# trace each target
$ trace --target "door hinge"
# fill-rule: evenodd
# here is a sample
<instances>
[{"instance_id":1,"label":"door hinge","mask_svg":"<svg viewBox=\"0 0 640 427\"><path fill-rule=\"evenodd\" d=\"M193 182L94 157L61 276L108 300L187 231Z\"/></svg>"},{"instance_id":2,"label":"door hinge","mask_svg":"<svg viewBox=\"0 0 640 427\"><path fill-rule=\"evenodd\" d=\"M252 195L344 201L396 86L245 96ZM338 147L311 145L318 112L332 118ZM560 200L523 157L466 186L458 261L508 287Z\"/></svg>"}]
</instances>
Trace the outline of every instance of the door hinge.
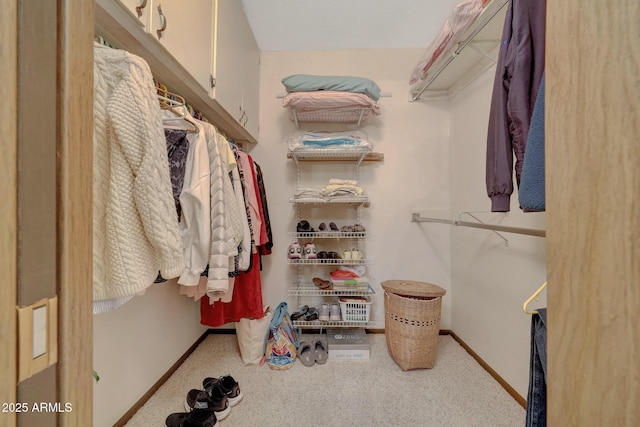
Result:
<instances>
[{"instance_id":1,"label":"door hinge","mask_svg":"<svg viewBox=\"0 0 640 427\"><path fill-rule=\"evenodd\" d=\"M216 84L216 78L212 75L210 75L210 86L212 89L215 88Z\"/></svg>"}]
</instances>

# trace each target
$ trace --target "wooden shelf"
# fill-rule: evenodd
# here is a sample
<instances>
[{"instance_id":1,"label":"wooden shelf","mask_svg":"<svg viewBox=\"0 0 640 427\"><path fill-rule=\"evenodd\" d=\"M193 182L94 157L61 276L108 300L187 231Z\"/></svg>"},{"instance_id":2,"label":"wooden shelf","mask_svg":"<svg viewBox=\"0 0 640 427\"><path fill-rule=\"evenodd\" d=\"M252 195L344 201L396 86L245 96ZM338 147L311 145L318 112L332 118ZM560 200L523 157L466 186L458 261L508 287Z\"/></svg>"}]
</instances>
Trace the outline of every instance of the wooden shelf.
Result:
<instances>
[{"instance_id":1,"label":"wooden shelf","mask_svg":"<svg viewBox=\"0 0 640 427\"><path fill-rule=\"evenodd\" d=\"M246 142L257 143L256 139L221 106L216 100L211 98L206 89L202 87L188 71L180 64L154 36L146 32L140 22L131 12L118 2L113 0L95 0L95 34L103 37L117 48L123 49L142 58L148 63L155 78L167 86L169 90L182 96L196 110L201 112L210 122L236 142L241 144Z\"/></svg>"}]
</instances>

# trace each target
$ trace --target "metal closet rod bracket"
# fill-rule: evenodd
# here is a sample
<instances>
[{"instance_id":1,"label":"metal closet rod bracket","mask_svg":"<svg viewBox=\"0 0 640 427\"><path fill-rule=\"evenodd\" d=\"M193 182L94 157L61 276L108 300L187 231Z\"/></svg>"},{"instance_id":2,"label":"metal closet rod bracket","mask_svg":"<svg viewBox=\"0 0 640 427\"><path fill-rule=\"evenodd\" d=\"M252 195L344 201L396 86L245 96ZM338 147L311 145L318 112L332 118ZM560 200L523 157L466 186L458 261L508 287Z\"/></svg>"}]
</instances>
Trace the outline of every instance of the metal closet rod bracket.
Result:
<instances>
[{"instance_id":1,"label":"metal closet rod bracket","mask_svg":"<svg viewBox=\"0 0 640 427\"><path fill-rule=\"evenodd\" d=\"M540 237L546 237L546 230L525 228L519 227L505 226L493 224L488 224L480 222L476 223L466 221L437 218L423 217L417 212L413 212L411 218L411 222L427 222L440 223L458 226L485 229L497 232L505 232ZM501 236L505 241L505 245L508 245L508 240L502 236ZM474 216L467 212L462 212L469 215ZM474 217L474 219L479 220Z\"/></svg>"}]
</instances>

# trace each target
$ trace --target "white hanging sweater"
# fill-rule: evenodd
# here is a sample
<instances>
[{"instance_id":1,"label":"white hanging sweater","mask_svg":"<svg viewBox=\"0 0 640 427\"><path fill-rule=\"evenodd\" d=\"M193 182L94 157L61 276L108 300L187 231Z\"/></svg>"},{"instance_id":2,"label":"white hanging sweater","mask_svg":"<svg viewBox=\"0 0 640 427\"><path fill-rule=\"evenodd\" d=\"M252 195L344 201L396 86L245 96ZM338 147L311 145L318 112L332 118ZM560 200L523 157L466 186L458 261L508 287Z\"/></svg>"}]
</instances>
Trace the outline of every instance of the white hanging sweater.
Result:
<instances>
[{"instance_id":1,"label":"white hanging sweater","mask_svg":"<svg viewBox=\"0 0 640 427\"><path fill-rule=\"evenodd\" d=\"M152 284L159 271L165 279L175 278L183 273L185 266L183 250L173 198L165 139L156 92L148 64L142 59L125 51L108 48L96 44L94 51L94 210L93 215L94 237L93 294L94 300L100 300L125 297L139 292Z\"/></svg>"}]
</instances>

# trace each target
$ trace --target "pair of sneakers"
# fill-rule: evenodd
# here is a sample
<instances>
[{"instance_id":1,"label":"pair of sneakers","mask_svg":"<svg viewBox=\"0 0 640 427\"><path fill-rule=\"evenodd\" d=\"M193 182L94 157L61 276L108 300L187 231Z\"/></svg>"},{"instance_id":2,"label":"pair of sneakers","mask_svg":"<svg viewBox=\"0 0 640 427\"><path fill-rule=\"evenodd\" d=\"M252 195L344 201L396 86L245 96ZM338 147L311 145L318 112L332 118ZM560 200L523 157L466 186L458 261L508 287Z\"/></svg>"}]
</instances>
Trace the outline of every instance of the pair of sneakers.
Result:
<instances>
[{"instance_id":1,"label":"pair of sneakers","mask_svg":"<svg viewBox=\"0 0 640 427\"><path fill-rule=\"evenodd\" d=\"M359 249L355 248L354 248L346 250L344 252L343 250L342 259L349 260L361 260L364 258L362 253Z\"/></svg>"},{"instance_id":2,"label":"pair of sneakers","mask_svg":"<svg viewBox=\"0 0 640 427\"><path fill-rule=\"evenodd\" d=\"M317 251L316 247L314 243L305 243L303 249L298 241L294 241L289 245L288 250L288 259L317 259Z\"/></svg>"},{"instance_id":3,"label":"pair of sneakers","mask_svg":"<svg viewBox=\"0 0 640 427\"><path fill-rule=\"evenodd\" d=\"M337 304L331 304L331 307L327 303L321 305L319 312L318 319L322 321L342 321L340 306Z\"/></svg>"},{"instance_id":4,"label":"pair of sneakers","mask_svg":"<svg viewBox=\"0 0 640 427\"><path fill-rule=\"evenodd\" d=\"M193 389L189 391L185 400L185 405L186 413L175 413L168 416L165 423L169 427L189 425L194 425L210 427L216 426L218 420L222 420L228 416L232 406L234 406L242 400L243 396L238 383L232 376L228 375L217 378L209 377L203 380L203 389Z\"/></svg>"}]
</instances>

